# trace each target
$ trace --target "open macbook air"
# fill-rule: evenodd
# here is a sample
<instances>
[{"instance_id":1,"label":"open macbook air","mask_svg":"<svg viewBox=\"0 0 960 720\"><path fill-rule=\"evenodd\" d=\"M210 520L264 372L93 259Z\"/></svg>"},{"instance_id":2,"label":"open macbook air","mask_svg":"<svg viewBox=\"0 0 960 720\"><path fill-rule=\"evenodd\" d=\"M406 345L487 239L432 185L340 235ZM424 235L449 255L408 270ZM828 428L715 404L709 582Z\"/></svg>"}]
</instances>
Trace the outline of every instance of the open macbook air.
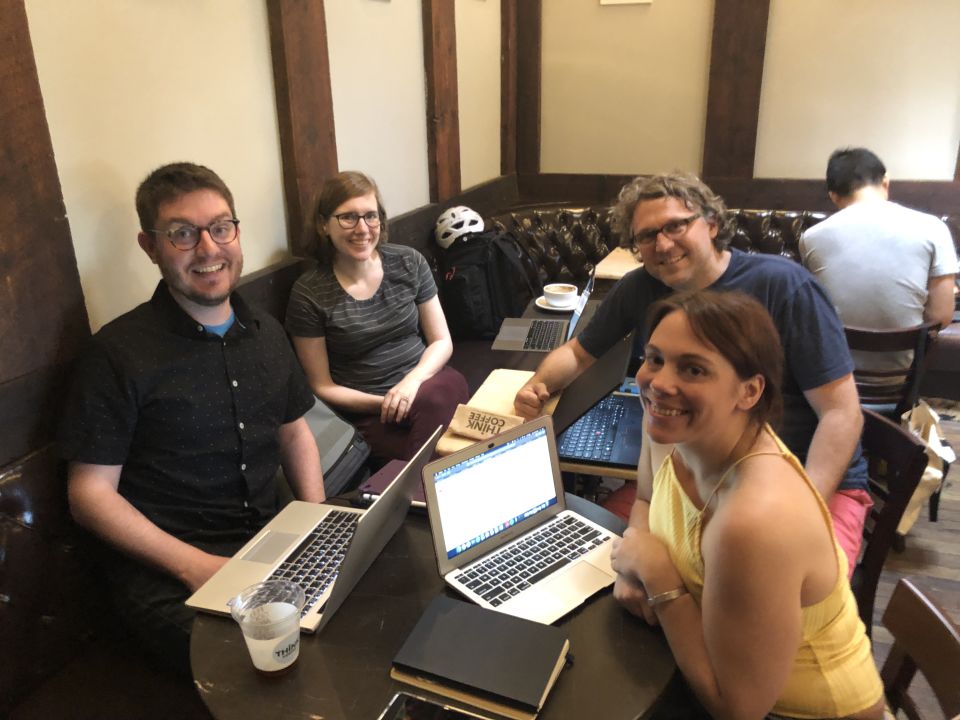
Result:
<instances>
[{"instance_id":1,"label":"open macbook air","mask_svg":"<svg viewBox=\"0 0 960 720\"><path fill-rule=\"evenodd\" d=\"M581 319L594 285L594 276L591 272L590 278L575 307L569 320L534 318L505 318L491 348L495 350L538 352L549 352L572 338Z\"/></svg>"},{"instance_id":2,"label":"open macbook air","mask_svg":"<svg viewBox=\"0 0 960 720\"><path fill-rule=\"evenodd\" d=\"M322 504L295 501L290 503L186 601L188 606L218 614L230 614L228 602L247 586L272 578L293 580L304 588L307 599L300 621L301 631L318 632L330 619L403 522L425 465L432 456L442 428L438 428L371 507L365 510Z\"/></svg>"},{"instance_id":3,"label":"open macbook air","mask_svg":"<svg viewBox=\"0 0 960 720\"><path fill-rule=\"evenodd\" d=\"M481 606L548 624L575 609L592 595L613 583L615 575L609 562L614 534L566 508L551 418L543 416L425 466L423 473L426 501L440 574L450 586Z\"/></svg>"}]
</instances>

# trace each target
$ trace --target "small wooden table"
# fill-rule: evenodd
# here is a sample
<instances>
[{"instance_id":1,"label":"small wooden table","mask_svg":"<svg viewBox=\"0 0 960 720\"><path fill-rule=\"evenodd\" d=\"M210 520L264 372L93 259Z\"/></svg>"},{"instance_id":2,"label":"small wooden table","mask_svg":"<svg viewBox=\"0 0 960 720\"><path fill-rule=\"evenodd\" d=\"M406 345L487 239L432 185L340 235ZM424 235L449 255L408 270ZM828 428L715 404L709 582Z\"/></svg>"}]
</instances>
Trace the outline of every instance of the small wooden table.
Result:
<instances>
[{"instance_id":1,"label":"small wooden table","mask_svg":"<svg viewBox=\"0 0 960 720\"><path fill-rule=\"evenodd\" d=\"M216 719L265 718L345 720L377 718L394 693L405 689L423 695L389 678L390 663L430 600L439 592L449 592L438 574L429 525L424 515L411 514L332 620L318 636L303 635L298 663L286 676L268 678L255 673L238 626L231 618L199 614L194 623L191 644L191 659L196 688ZM631 719L643 715L660 697L675 672L676 666L661 632L623 610L606 589L559 623L570 635L573 664L563 670L540 715L541 719L578 718ZM576 496L567 495L568 505L615 532L622 532L623 523L612 514Z\"/></svg>"}]
</instances>

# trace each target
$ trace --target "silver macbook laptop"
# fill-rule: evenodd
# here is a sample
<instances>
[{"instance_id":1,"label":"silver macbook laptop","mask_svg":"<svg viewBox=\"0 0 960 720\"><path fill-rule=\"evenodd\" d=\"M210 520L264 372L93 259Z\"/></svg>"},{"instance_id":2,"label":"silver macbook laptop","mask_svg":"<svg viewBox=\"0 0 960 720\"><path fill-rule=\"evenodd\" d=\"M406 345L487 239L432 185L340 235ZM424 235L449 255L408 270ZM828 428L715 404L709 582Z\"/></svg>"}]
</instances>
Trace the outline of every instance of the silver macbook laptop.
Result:
<instances>
[{"instance_id":1,"label":"silver macbook laptop","mask_svg":"<svg viewBox=\"0 0 960 720\"><path fill-rule=\"evenodd\" d=\"M594 276L592 272L590 278L569 320L534 318L505 318L496 338L491 346L493 350L538 352L550 352L572 338L593 288Z\"/></svg>"},{"instance_id":2,"label":"silver macbook laptop","mask_svg":"<svg viewBox=\"0 0 960 720\"><path fill-rule=\"evenodd\" d=\"M402 523L421 479L423 467L432 456L443 428L439 427L369 509L363 510L346 507L296 501L290 503L186 601L187 606L218 614L230 614L228 602L247 586L272 578L290 579L304 588L308 600L300 620L301 631L318 632L331 618Z\"/></svg>"},{"instance_id":3,"label":"silver macbook laptop","mask_svg":"<svg viewBox=\"0 0 960 720\"><path fill-rule=\"evenodd\" d=\"M481 606L547 624L574 610L593 594L615 582L609 556L614 534L566 508L551 418L542 417L427 465L423 472L427 506L440 573L451 587Z\"/></svg>"}]
</instances>

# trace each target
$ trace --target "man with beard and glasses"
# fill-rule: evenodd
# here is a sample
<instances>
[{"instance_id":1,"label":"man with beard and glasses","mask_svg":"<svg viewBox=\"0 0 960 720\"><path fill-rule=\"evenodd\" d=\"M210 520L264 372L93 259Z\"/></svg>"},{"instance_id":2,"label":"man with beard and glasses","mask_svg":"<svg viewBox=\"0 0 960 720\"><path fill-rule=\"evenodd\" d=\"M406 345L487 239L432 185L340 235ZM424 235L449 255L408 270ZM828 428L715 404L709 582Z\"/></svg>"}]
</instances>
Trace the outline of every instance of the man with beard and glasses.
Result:
<instances>
[{"instance_id":1,"label":"man with beard and glasses","mask_svg":"<svg viewBox=\"0 0 960 720\"><path fill-rule=\"evenodd\" d=\"M211 169L190 163L175 163L158 168L141 183L135 199L141 227L137 242L163 275L151 299L111 322L94 335L80 359L65 405L59 436L62 456L68 463L68 495L75 521L99 537L102 567L120 618L145 651L163 665L189 676L189 635L194 612L183 603L279 510L276 476L280 464L297 498L318 503L324 499L319 453L304 416L315 400L279 322L247 304L234 292L242 271L239 223L230 190Z\"/></svg>"},{"instance_id":2,"label":"man with beard and glasses","mask_svg":"<svg viewBox=\"0 0 960 720\"><path fill-rule=\"evenodd\" d=\"M830 507L836 532L852 573L859 555L865 518L870 506L865 462L858 447L863 420L852 374L853 367L840 321L824 290L800 264L776 255L746 253L729 247L734 227L723 200L694 175L678 173L635 178L621 189L615 211L622 238L644 265L626 275L608 294L587 327L579 335L548 355L514 400L517 414L527 418L539 415L548 396L565 387L619 340L635 329L642 335L648 306L674 292L706 289L743 291L759 301L770 312L785 349L784 410L779 435L797 458ZM651 478L670 449L644 439L638 470L641 483ZM636 485L630 483L607 500L607 507L621 515L635 514ZM695 422L696 414L692 408L674 408L665 403L665 411Z\"/></svg>"}]
</instances>

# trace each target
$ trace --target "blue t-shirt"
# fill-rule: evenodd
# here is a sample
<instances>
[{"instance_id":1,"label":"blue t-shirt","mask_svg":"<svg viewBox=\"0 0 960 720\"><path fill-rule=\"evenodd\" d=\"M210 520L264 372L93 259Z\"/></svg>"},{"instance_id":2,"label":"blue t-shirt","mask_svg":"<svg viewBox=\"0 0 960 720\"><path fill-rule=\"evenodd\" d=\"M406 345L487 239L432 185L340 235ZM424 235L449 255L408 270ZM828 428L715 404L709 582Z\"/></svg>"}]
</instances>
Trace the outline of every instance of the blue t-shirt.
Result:
<instances>
[{"instance_id":1,"label":"blue t-shirt","mask_svg":"<svg viewBox=\"0 0 960 720\"><path fill-rule=\"evenodd\" d=\"M766 254L748 254L732 248L729 266L710 288L714 290L739 290L753 296L768 309L779 332L785 355L783 390L784 414L778 433L792 452L805 464L808 446L817 427L818 418L802 392L828 384L852 372L853 367L842 325L824 290L810 273L797 263L779 256ZM597 358L635 328L639 337L643 335L647 309L655 301L672 293L670 288L640 268L625 275L610 292L578 339L587 352ZM849 468L840 485L841 489L867 489L867 470L858 444Z\"/></svg>"}]
</instances>

